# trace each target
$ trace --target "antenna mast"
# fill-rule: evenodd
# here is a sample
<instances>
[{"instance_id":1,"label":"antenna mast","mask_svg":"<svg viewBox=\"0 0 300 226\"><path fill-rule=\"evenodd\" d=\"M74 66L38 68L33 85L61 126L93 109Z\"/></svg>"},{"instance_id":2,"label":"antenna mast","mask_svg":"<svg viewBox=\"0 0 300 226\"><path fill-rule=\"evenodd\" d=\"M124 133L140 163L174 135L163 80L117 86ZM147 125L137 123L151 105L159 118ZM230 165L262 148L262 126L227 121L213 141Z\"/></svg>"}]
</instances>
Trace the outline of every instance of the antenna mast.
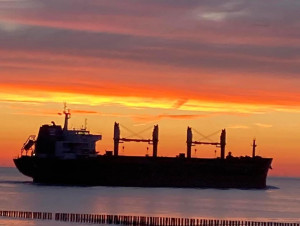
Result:
<instances>
[{"instance_id":1,"label":"antenna mast","mask_svg":"<svg viewBox=\"0 0 300 226\"><path fill-rule=\"evenodd\" d=\"M85 124L84 129L87 130L87 118L85 118Z\"/></svg>"}]
</instances>

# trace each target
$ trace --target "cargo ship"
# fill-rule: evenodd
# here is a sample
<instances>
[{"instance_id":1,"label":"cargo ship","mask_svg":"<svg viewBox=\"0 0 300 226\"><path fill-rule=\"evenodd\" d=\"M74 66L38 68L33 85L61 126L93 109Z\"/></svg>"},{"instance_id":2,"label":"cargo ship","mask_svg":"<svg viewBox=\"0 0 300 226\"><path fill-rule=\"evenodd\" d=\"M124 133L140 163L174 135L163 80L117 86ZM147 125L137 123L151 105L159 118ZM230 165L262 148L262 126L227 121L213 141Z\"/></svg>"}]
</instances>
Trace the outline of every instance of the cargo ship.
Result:
<instances>
[{"instance_id":1,"label":"cargo ship","mask_svg":"<svg viewBox=\"0 0 300 226\"><path fill-rule=\"evenodd\" d=\"M115 122L114 129L114 150L101 155L96 152L95 143L103 138L101 135L96 135L92 134L85 128L77 130L68 130L68 121L70 118L70 111L66 109L64 111L65 118L63 127L54 123L40 127L37 139L33 136L29 136L21 151L21 155L13 160L19 171L25 175L32 178L35 183L70 185L97 186L124 186L147 187L184 187L207 188L240 188L251 189L249 188L261 189L265 188L268 171L271 167L272 158L263 158L255 154L256 143L253 141L252 157L247 156L243 157L233 157L229 151L225 158L226 134L225 128L222 130L219 142L207 142L193 141L192 129L188 126L187 131L187 149L185 153L180 153L175 157L161 157L157 155L158 139L158 125L155 124L152 135L152 139L137 139L121 138L119 124ZM146 142L153 145L153 150L152 155L140 156L123 156L119 155L119 144L125 142ZM191 156L191 150L193 145L214 145L220 148L220 156L215 158L196 158Z\"/></svg>"}]
</instances>

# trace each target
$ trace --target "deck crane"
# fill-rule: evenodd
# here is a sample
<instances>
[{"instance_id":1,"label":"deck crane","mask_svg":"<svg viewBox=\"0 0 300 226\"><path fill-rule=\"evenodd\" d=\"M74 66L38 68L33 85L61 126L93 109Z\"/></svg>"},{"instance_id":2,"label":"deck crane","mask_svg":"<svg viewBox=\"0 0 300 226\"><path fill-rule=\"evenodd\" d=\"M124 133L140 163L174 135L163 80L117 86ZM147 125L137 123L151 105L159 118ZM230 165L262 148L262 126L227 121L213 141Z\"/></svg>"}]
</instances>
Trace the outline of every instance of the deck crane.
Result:
<instances>
[{"instance_id":1,"label":"deck crane","mask_svg":"<svg viewBox=\"0 0 300 226\"><path fill-rule=\"evenodd\" d=\"M158 136L158 125L154 125L153 131L152 134L152 139L145 139L139 138L141 139L133 138L121 138L120 135L120 128L119 123L115 122L114 127L114 156L118 156L119 154L119 143L128 142L145 142L153 145L153 157L157 157Z\"/></svg>"},{"instance_id":2,"label":"deck crane","mask_svg":"<svg viewBox=\"0 0 300 226\"><path fill-rule=\"evenodd\" d=\"M187 130L187 158L191 158L191 147L197 145L213 145L221 148L221 153L220 157L221 159L225 159L225 155L226 137L226 130L224 129L221 131L220 142L211 142L193 141L192 127L188 127ZM208 135L207 137L204 138L208 138Z\"/></svg>"}]
</instances>

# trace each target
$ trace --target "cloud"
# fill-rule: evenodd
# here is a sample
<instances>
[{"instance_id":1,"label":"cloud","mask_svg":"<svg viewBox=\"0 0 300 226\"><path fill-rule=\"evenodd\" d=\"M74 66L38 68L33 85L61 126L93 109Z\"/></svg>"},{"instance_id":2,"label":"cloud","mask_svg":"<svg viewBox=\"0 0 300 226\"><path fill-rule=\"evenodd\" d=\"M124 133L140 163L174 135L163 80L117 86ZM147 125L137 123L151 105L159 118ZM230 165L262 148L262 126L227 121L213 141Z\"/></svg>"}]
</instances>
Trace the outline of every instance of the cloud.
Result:
<instances>
[{"instance_id":1,"label":"cloud","mask_svg":"<svg viewBox=\"0 0 300 226\"><path fill-rule=\"evenodd\" d=\"M214 103L237 103L271 105L275 108L290 105L297 106L300 102L299 86L300 80L299 56L300 16L298 12L299 2L290 0L285 1L275 0L270 4L264 1L223 1L219 0L191 1L150 1L142 0L137 2L132 0L114 1L52 0L33 0L29 1L0 1L0 66L1 70L0 77L2 85L18 87L22 90L40 87L40 91L52 91L56 89L60 92L102 96L120 96L162 98L171 99L173 108L193 107L190 102L194 100L201 101L210 101ZM68 87L64 84L68 80Z\"/></svg>"},{"instance_id":2,"label":"cloud","mask_svg":"<svg viewBox=\"0 0 300 226\"><path fill-rule=\"evenodd\" d=\"M177 109L181 107L183 105L189 100L187 99L181 99L177 101L173 106L176 110Z\"/></svg>"},{"instance_id":3,"label":"cloud","mask_svg":"<svg viewBox=\"0 0 300 226\"><path fill-rule=\"evenodd\" d=\"M45 102L39 101L26 100L22 100L6 99L0 99L0 102L8 103L19 104L34 105L39 105L44 103Z\"/></svg>"},{"instance_id":4,"label":"cloud","mask_svg":"<svg viewBox=\"0 0 300 226\"><path fill-rule=\"evenodd\" d=\"M203 117L207 117L209 116L208 114L198 115L189 115L171 114L162 114L158 115L131 115L130 118L131 116L134 120L141 121L157 121L159 120L168 118L169 119L184 120L191 119L195 119Z\"/></svg>"},{"instance_id":5,"label":"cloud","mask_svg":"<svg viewBox=\"0 0 300 226\"><path fill-rule=\"evenodd\" d=\"M116 34L101 32L95 33L54 28L24 26L24 29L18 30L14 32L1 32L0 41L0 46L2 50L13 51L41 52L59 55L88 57L102 59L116 59L137 62L141 64L158 65L162 65L166 64L174 67L189 68L196 70L204 69L218 71L227 70L225 71L240 72L245 71L253 73L260 72L279 76L283 73L293 76L300 72L298 65L298 61L300 48L293 46L258 46L254 44L244 44L242 45L230 44L225 45L212 43L181 40L172 40L161 37L143 37L134 35Z\"/></svg>"},{"instance_id":6,"label":"cloud","mask_svg":"<svg viewBox=\"0 0 300 226\"><path fill-rule=\"evenodd\" d=\"M18 28L19 30L21 26L16 23L4 22L0 22L0 31L3 30L1 31L8 32L14 32L18 30Z\"/></svg>"},{"instance_id":7,"label":"cloud","mask_svg":"<svg viewBox=\"0 0 300 226\"><path fill-rule=\"evenodd\" d=\"M246 125L230 125L232 126L228 126L227 128L234 129L249 129L250 127ZM254 123L255 126L263 128L269 128L273 127L272 125L268 124L258 123Z\"/></svg>"},{"instance_id":8,"label":"cloud","mask_svg":"<svg viewBox=\"0 0 300 226\"><path fill-rule=\"evenodd\" d=\"M230 125L232 126L228 126L227 128L232 129L249 129L249 126L243 125Z\"/></svg>"},{"instance_id":9,"label":"cloud","mask_svg":"<svg viewBox=\"0 0 300 226\"><path fill-rule=\"evenodd\" d=\"M260 123L256 123L253 125L255 125L262 128L269 128L273 127L273 125Z\"/></svg>"},{"instance_id":10,"label":"cloud","mask_svg":"<svg viewBox=\"0 0 300 226\"><path fill-rule=\"evenodd\" d=\"M71 110L71 113L80 114L102 114L100 112L96 111L81 110Z\"/></svg>"}]
</instances>

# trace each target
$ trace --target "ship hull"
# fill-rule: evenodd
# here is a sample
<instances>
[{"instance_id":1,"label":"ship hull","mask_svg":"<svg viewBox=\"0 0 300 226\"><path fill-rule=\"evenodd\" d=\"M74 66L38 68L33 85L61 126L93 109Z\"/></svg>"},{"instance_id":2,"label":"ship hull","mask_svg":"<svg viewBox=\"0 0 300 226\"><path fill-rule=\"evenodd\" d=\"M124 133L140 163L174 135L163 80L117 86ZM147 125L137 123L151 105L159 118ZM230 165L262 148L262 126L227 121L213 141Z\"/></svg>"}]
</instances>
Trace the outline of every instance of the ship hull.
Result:
<instances>
[{"instance_id":1,"label":"ship hull","mask_svg":"<svg viewBox=\"0 0 300 226\"><path fill-rule=\"evenodd\" d=\"M196 187L219 188L254 188L261 189L266 187L266 180L268 171L271 165L272 159L268 158L243 158L223 159L180 158L158 157L154 158L150 157L118 156L99 156L91 158L73 159L39 158L32 156L23 156L13 160L19 171L25 175L31 177L35 183L58 184L80 185L121 186L152 187Z\"/></svg>"}]
</instances>

